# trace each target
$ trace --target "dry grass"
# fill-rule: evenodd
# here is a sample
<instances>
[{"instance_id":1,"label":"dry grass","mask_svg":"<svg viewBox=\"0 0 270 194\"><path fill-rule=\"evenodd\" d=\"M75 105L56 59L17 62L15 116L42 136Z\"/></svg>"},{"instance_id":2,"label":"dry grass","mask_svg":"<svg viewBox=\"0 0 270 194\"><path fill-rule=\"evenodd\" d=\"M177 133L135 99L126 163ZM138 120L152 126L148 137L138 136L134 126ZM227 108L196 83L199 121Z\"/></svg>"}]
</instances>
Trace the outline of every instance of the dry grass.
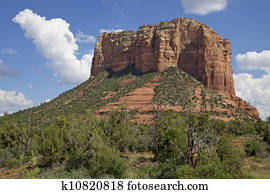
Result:
<instances>
[{"instance_id":1,"label":"dry grass","mask_svg":"<svg viewBox=\"0 0 270 194\"><path fill-rule=\"evenodd\" d=\"M152 152L145 152L141 153L130 153L126 154L126 157L130 164L129 166L128 173L126 176L128 178L149 178L149 172L154 164L155 164L153 161L154 156Z\"/></svg>"},{"instance_id":2,"label":"dry grass","mask_svg":"<svg viewBox=\"0 0 270 194\"><path fill-rule=\"evenodd\" d=\"M257 179L270 179L270 159L269 157L265 158L252 157L248 158L245 161L246 166L250 175Z\"/></svg>"},{"instance_id":3,"label":"dry grass","mask_svg":"<svg viewBox=\"0 0 270 194\"><path fill-rule=\"evenodd\" d=\"M22 174L25 167L23 166L18 168L12 169L0 169L0 179L12 179L17 178Z\"/></svg>"}]
</instances>

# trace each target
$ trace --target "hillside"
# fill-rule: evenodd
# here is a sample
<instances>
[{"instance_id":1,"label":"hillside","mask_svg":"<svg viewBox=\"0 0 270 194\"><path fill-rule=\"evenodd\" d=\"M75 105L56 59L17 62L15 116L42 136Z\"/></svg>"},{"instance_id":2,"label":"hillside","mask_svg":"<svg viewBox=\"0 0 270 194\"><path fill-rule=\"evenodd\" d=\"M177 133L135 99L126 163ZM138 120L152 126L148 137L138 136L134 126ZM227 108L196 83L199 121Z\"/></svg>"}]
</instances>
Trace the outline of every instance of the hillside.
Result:
<instances>
[{"instance_id":1,"label":"hillside","mask_svg":"<svg viewBox=\"0 0 270 194\"><path fill-rule=\"evenodd\" d=\"M104 72L79 86L40 106L4 117L0 121L0 178L168 178L269 178L270 130L270 121L266 122L253 118L248 114L228 103L226 98L207 88L191 76L176 68L171 68L161 73L150 73L139 75L126 74L119 76ZM201 109L200 113L192 114L191 111L197 111ZM116 111L110 110L117 107Z\"/></svg>"},{"instance_id":2,"label":"hillside","mask_svg":"<svg viewBox=\"0 0 270 194\"><path fill-rule=\"evenodd\" d=\"M128 68L122 72L114 73L116 74L105 72L101 73L97 76L91 78L77 87L62 94L49 102L44 103L39 106L18 112L1 118L3 120L13 120L17 122L27 122L30 112L31 114L31 119L34 125L48 122L60 115L64 115L68 117L73 116L79 117L90 111L94 112L98 115L104 115L112 109L117 109L122 105L134 113L133 121L144 122L150 122L156 106L161 104L164 108L164 111L189 112L208 112L212 117L228 121L233 119L246 120L255 120L248 113L238 108L233 101L204 86L204 85L188 74L177 68L171 68L163 72L155 72L143 74L140 72L130 73L135 71Z\"/></svg>"}]
</instances>

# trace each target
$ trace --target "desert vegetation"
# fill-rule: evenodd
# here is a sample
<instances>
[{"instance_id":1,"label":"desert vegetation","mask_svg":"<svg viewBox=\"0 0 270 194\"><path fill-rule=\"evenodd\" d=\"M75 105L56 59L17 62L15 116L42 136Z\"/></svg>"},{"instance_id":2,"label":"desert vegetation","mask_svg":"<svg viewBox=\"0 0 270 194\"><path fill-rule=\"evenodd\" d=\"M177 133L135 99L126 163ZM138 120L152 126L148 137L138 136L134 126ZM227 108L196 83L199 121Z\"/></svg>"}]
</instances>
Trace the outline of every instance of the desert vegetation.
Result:
<instances>
[{"instance_id":1,"label":"desert vegetation","mask_svg":"<svg viewBox=\"0 0 270 194\"><path fill-rule=\"evenodd\" d=\"M169 112L161 112L158 121L151 124L141 124L130 122L130 113L123 108L119 110L112 110L107 118L97 118L91 113L87 113L85 118L67 118L60 115L51 122L38 127L31 124L31 118L27 124L20 124L9 121L1 121L0 134L0 158L1 178L267 178L270 170L269 156L270 152L270 143L269 139L270 129L270 121L260 121L255 122L237 121L227 122L211 119L208 114L184 114ZM257 174L258 169L264 173Z\"/></svg>"}]
</instances>

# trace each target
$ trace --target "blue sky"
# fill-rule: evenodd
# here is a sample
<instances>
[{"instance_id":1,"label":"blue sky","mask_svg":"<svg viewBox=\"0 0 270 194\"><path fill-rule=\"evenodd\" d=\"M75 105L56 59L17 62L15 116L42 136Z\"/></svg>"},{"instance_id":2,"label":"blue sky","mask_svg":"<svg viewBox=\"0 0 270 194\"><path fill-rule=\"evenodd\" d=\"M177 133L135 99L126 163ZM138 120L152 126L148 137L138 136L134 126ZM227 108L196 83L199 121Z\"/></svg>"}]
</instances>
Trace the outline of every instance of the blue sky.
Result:
<instances>
[{"instance_id":1,"label":"blue sky","mask_svg":"<svg viewBox=\"0 0 270 194\"><path fill-rule=\"evenodd\" d=\"M89 77L91 59L96 40L101 31L128 30L137 30L141 24L156 24L161 21L168 21L178 17L185 17L197 20L208 25L223 37L231 41L236 94L258 107L260 113L263 119L270 114L270 54L269 41L270 27L269 23L270 15L270 0L174 0L69 0L8 0L10 1L0 1L0 113L4 111L13 112L34 105L38 105L45 100L54 98L63 92L74 87ZM68 34L70 42L62 38ZM57 37L58 34L63 34L63 37Z\"/></svg>"}]
</instances>

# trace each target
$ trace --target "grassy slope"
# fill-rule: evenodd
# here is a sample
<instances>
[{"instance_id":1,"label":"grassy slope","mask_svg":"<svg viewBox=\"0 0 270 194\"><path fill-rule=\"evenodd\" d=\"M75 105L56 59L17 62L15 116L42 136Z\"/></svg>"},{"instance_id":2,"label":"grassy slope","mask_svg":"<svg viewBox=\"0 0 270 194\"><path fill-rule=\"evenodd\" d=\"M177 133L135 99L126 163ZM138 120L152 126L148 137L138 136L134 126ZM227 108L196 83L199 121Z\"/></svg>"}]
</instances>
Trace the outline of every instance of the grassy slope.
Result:
<instances>
[{"instance_id":1,"label":"grassy slope","mask_svg":"<svg viewBox=\"0 0 270 194\"><path fill-rule=\"evenodd\" d=\"M52 119L60 115L72 116L83 116L85 112L90 110L94 111L99 109L109 103L118 101L120 97L124 96L135 89L141 87L148 82L157 82L161 84L155 88L155 94L153 98L153 102L156 103L160 102L170 106L175 106L179 105L183 107L185 111L192 111L199 99L195 96L196 87L201 89L201 100L202 112L204 107L211 107L213 110L209 111L211 115L223 117L231 117L223 112L217 112L213 108L218 107L224 109L230 109L235 111L235 118L246 120L249 117L247 113L226 104L222 96L204 86L194 78L181 70L175 68L171 68L162 73L155 72L140 75L124 74L124 73L112 76L107 72L103 72L99 74L95 78L91 78L78 86L61 94L50 102L43 103L39 106L25 110L0 118L0 120L12 120L21 123L27 122L28 117L31 113L32 124L37 125L41 123L48 122ZM110 98L103 98L111 92L115 92L114 96ZM122 84L123 81L131 78L136 78L132 81ZM157 81L153 78L160 77Z\"/></svg>"}]
</instances>

